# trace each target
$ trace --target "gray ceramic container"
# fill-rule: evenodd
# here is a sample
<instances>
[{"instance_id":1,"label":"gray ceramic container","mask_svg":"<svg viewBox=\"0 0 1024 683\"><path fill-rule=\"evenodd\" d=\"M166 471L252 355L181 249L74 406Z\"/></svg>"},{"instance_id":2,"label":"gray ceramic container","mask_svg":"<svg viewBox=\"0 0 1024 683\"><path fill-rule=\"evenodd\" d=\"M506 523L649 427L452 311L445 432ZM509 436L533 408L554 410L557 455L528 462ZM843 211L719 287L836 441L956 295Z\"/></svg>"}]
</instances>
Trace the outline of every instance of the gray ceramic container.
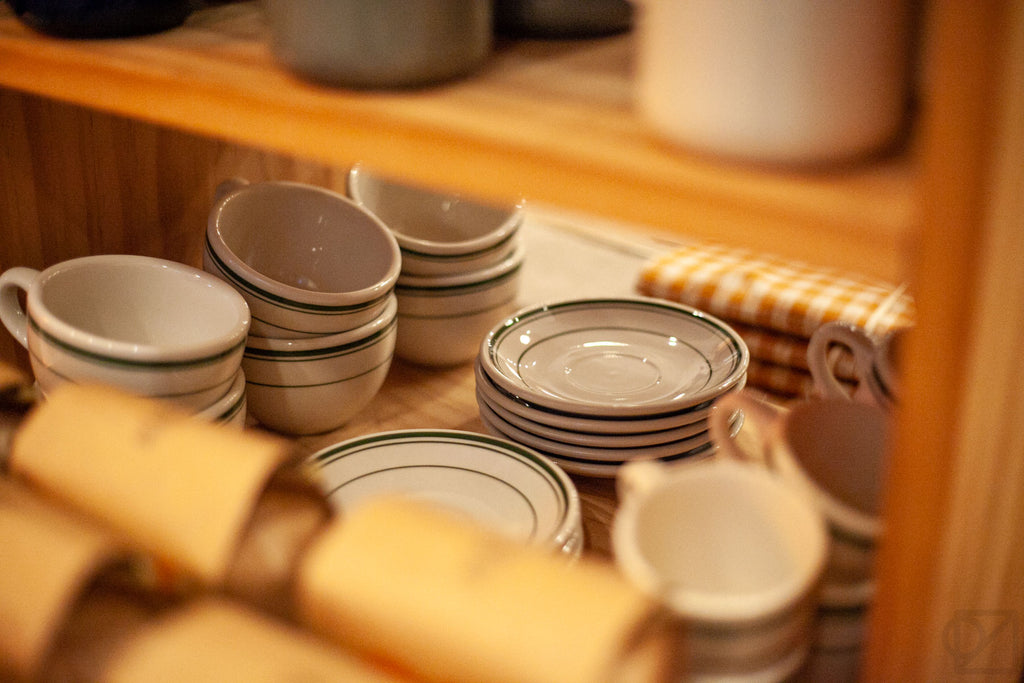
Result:
<instances>
[{"instance_id":1,"label":"gray ceramic container","mask_svg":"<svg viewBox=\"0 0 1024 683\"><path fill-rule=\"evenodd\" d=\"M490 54L493 42L492 1L485 0L265 0L264 4L271 31L274 54L279 61L304 78L334 85L359 88L386 88L421 86L467 75Z\"/></svg>"}]
</instances>

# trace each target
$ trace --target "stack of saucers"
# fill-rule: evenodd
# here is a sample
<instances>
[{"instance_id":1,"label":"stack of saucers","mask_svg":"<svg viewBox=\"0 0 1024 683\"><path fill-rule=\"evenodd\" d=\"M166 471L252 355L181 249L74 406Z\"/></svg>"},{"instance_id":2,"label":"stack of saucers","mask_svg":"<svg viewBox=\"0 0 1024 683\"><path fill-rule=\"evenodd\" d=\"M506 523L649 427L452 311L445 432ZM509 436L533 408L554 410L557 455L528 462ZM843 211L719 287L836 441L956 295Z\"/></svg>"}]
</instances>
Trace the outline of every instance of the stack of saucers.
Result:
<instances>
[{"instance_id":1,"label":"stack of saucers","mask_svg":"<svg viewBox=\"0 0 1024 683\"><path fill-rule=\"evenodd\" d=\"M515 310L525 252L519 235L524 216L520 206L491 206L454 195L401 184L376 175L359 164L350 169L347 194L360 206L376 215L393 233L401 251L401 271L395 287L399 311L398 335L395 354L407 361L427 366L449 366L469 362L475 357L480 340L493 325Z\"/></svg>"},{"instance_id":2,"label":"stack of saucers","mask_svg":"<svg viewBox=\"0 0 1024 683\"><path fill-rule=\"evenodd\" d=\"M455 430L399 430L358 437L323 448L310 457L309 465L315 479L334 507L344 514L372 497L399 495L412 497L452 509L513 538L553 550L574 559L580 555L584 540L580 502L577 490L565 473L542 455L520 445L486 435Z\"/></svg>"},{"instance_id":3,"label":"stack of saucers","mask_svg":"<svg viewBox=\"0 0 1024 683\"><path fill-rule=\"evenodd\" d=\"M493 434L530 447L550 457L568 472L585 476L614 477L623 463L644 459L671 461L710 455L714 450L706 420L714 400L745 385L749 353L742 339L723 321L690 307L646 298L572 300L523 309L498 325L483 339L476 362L476 396L484 426Z\"/></svg>"}]
</instances>

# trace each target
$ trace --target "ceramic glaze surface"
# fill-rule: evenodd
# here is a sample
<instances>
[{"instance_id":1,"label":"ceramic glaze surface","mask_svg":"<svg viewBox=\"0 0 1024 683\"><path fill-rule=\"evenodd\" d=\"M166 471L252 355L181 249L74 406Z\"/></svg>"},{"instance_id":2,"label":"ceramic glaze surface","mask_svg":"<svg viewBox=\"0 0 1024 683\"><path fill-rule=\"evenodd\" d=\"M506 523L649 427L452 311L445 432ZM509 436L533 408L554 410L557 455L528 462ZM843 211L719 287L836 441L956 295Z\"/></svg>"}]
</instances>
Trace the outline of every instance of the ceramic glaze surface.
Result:
<instances>
[{"instance_id":1,"label":"ceramic glaze surface","mask_svg":"<svg viewBox=\"0 0 1024 683\"><path fill-rule=\"evenodd\" d=\"M713 398L742 380L750 357L743 341L725 323L689 308L648 300L583 300L559 303L519 312L487 336L480 357L488 376L503 389L541 405L587 415L635 415L677 411Z\"/></svg>"},{"instance_id":2,"label":"ceramic glaze surface","mask_svg":"<svg viewBox=\"0 0 1024 683\"><path fill-rule=\"evenodd\" d=\"M345 197L319 188L293 183L258 183L241 188L220 201L211 218L211 243L215 254L223 259L228 267L257 284L267 281L283 286L285 295L294 294L296 300L316 302L318 298L308 293L340 294L375 289L384 291L394 284L399 268L397 250L390 235L376 219L349 202ZM231 254L241 264L231 262Z\"/></svg>"},{"instance_id":3,"label":"ceramic glaze surface","mask_svg":"<svg viewBox=\"0 0 1024 683\"><path fill-rule=\"evenodd\" d=\"M323 489L332 503L344 512L377 495L406 495L435 503L469 516L514 538L561 547L570 542L578 532L580 514L578 497L574 485L560 469L540 454L508 442L477 434L447 430L409 430L362 437L327 447L312 456L310 462Z\"/></svg>"}]
</instances>

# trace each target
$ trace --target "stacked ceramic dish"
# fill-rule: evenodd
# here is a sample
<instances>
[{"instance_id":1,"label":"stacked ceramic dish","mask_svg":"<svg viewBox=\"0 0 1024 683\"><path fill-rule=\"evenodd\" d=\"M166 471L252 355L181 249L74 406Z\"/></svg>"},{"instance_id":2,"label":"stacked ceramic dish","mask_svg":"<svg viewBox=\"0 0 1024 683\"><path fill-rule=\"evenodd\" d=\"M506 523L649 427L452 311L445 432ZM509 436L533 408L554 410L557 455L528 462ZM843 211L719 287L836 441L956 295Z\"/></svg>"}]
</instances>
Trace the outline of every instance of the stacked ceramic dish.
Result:
<instances>
[{"instance_id":1,"label":"stacked ceramic dish","mask_svg":"<svg viewBox=\"0 0 1024 683\"><path fill-rule=\"evenodd\" d=\"M713 448L706 418L716 398L743 387L750 355L742 339L725 323L698 310L665 301L641 298L571 300L523 309L496 326L482 342L476 362L476 395L482 421L489 432L538 450L573 474L613 478L621 465L632 460L653 459L668 461L711 455Z\"/></svg>"},{"instance_id":2,"label":"stacked ceramic dish","mask_svg":"<svg viewBox=\"0 0 1024 683\"><path fill-rule=\"evenodd\" d=\"M523 220L522 207L494 207L451 195L396 183L375 175L357 164L348 175L348 195L360 206L377 216L393 233L401 251L401 271L395 287L399 320L396 356L420 365L447 366L468 362L476 355L480 339L499 321L515 310L524 251L519 235Z\"/></svg>"},{"instance_id":3,"label":"stacked ceramic dish","mask_svg":"<svg viewBox=\"0 0 1024 683\"><path fill-rule=\"evenodd\" d=\"M141 255L101 254L66 260L41 271L28 267L12 267L0 274L0 319L11 334L27 350L39 397L46 398L62 384L101 384L143 397L165 400L190 413L211 421L236 424L245 420L244 375L241 365L244 343L250 327L250 313L244 299L229 286L209 274L180 263Z\"/></svg>"},{"instance_id":4,"label":"stacked ceramic dish","mask_svg":"<svg viewBox=\"0 0 1024 683\"><path fill-rule=\"evenodd\" d=\"M240 364L245 374L248 411L266 427L287 434L318 434L342 426L371 401L385 381L395 348L397 303L393 290L400 271L400 252L393 235L377 218L338 193L301 183L226 181L220 188L207 227L203 268L231 284L247 303L253 317Z\"/></svg>"},{"instance_id":5,"label":"stacked ceramic dish","mask_svg":"<svg viewBox=\"0 0 1024 683\"><path fill-rule=\"evenodd\" d=\"M309 464L315 478L333 506L343 513L371 497L387 495L409 496L458 511L513 538L552 549L574 559L580 555L584 541L579 497L575 486L563 471L544 456L528 448L486 435L454 430L400 430L354 438L322 449L310 457Z\"/></svg>"}]
</instances>

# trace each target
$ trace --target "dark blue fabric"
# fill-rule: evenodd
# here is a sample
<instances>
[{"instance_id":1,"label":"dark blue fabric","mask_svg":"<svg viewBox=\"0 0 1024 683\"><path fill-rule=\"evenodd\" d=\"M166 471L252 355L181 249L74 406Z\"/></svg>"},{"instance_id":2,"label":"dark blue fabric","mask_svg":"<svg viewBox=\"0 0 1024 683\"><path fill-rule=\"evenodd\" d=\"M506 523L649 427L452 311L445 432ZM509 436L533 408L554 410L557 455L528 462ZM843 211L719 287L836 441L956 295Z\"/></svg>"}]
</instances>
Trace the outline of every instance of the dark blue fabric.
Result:
<instances>
[{"instance_id":1,"label":"dark blue fabric","mask_svg":"<svg viewBox=\"0 0 1024 683\"><path fill-rule=\"evenodd\" d=\"M26 24L39 31L64 37L93 38L115 37L153 33L180 25L196 8L197 0L7 0L16 14Z\"/></svg>"}]
</instances>

